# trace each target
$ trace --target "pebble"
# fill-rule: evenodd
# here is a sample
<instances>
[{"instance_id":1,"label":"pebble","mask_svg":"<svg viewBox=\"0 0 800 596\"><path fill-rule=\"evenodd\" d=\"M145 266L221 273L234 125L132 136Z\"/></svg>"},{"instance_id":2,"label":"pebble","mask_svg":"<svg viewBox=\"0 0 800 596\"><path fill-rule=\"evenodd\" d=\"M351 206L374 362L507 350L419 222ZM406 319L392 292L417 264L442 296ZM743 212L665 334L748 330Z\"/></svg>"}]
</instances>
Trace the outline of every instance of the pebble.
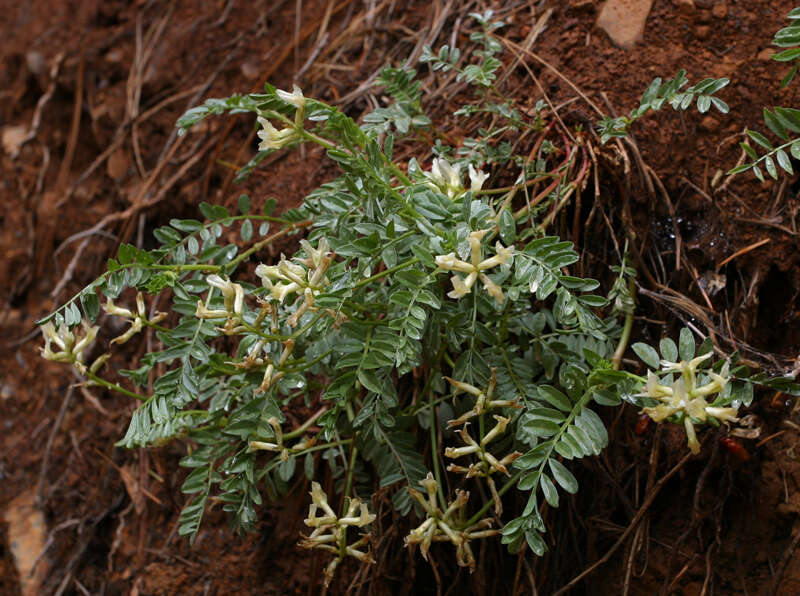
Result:
<instances>
[{"instance_id":1,"label":"pebble","mask_svg":"<svg viewBox=\"0 0 800 596\"><path fill-rule=\"evenodd\" d=\"M714 17L719 18L725 18L728 13L728 8L726 2L722 2L715 5L712 9L712 13Z\"/></svg>"},{"instance_id":2,"label":"pebble","mask_svg":"<svg viewBox=\"0 0 800 596\"><path fill-rule=\"evenodd\" d=\"M654 0L608 0L603 7L596 21L597 26L605 31L616 45L626 49L631 49L642 39L646 21Z\"/></svg>"},{"instance_id":3,"label":"pebble","mask_svg":"<svg viewBox=\"0 0 800 596\"><path fill-rule=\"evenodd\" d=\"M241 66L241 71L244 76L249 79L253 80L259 77L262 73L262 71L257 64L252 61L244 61Z\"/></svg>"},{"instance_id":4,"label":"pebble","mask_svg":"<svg viewBox=\"0 0 800 596\"><path fill-rule=\"evenodd\" d=\"M676 0L678 10L683 13L688 14L694 13L696 8L694 0Z\"/></svg>"},{"instance_id":5,"label":"pebble","mask_svg":"<svg viewBox=\"0 0 800 596\"><path fill-rule=\"evenodd\" d=\"M702 120L700 124L701 129L707 132L712 132L718 129L719 125L719 121L715 118L711 116L705 116Z\"/></svg>"},{"instance_id":6,"label":"pebble","mask_svg":"<svg viewBox=\"0 0 800 596\"><path fill-rule=\"evenodd\" d=\"M127 173L130 165L130 159L127 153L124 149L120 148L110 155L106 164L106 171L109 176L116 181L121 181Z\"/></svg>"},{"instance_id":7,"label":"pebble","mask_svg":"<svg viewBox=\"0 0 800 596\"><path fill-rule=\"evenodd\" d=\"M711 27L706 25L700 25L695 29L695 34L698 39L705 39L709 36L711 31Z\"/></svg>"},{"instance_id":8,"label":"pebble","mask_svg":"<svg viewBox=\"0 0 800 596\"><path fill-rule=\"evenodd\" d=\"M1 141L3 149L12 159L16 158L24 141L27 137L28 131L27 127L23 125L10 125L12 126L7 126L2 129Z\"/></svg>"},{"instance_id":9,"label":"pebble","mask_svg":"<svg viewBox=\"0 0 800 596\"><path fill-rule=\"evenodd\" d=\"M48 74L48 70L46 61L40 52L32 51L26 53L26 63L29 71L34 74L38 78L45 78Z\"/></svg>"},{"instance_id":10,"label":"pebble","mask_svg":"<svg viewBox=\"0 0 800 596\"><path fill-rule=\"evenodd\" d=\"M757 59L763 61L770 61L773 54L775 54L775 50L771 48L766 48L758 52Z\"/></svg>"}]
</instances>

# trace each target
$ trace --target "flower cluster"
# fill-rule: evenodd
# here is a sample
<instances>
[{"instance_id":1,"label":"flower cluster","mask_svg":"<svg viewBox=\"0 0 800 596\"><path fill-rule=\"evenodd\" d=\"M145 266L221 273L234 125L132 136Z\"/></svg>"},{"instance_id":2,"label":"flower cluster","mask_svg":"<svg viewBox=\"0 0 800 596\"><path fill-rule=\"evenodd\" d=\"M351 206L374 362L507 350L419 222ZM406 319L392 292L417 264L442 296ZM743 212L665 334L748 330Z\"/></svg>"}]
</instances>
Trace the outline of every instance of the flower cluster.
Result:
<instances>
[{"instance_id":1,"label":"flower cluster","mask_svg":"<svg viewBox=\"0 0 800 596\"><path fill-rule=\"evenodd\" d=\"M371 554L359 549L369 545L370 534L363 534L355 543L347 544L347 527L354 526L360 528L370 524L377 518L368 511L367 505L356 498L348 499L345 515L339 518L328 503L327 496L318 482L313 482L311 491L312 503L310 504L308 518L304 520L305 525L314 529L309 536L304 536L299 545L304 548L325 550L334 553L335 557L325 569L325 586L328 586L337 568L346 556L351 556L362 562L373 564L376 563ZM317 514L321 509L321 515Z\"/></svg>"},{"instance_id":2,"label":"flower cluster","mask_svg":"<svg viewBox=\"0 0 800 596\"><path fill-rule=\"evenodd\" d=\"M289 435L285 436L282 430L280 422L277 417L269 417L268 422L273 429L275 442L253 441L248 442L251 450L257 450L277 452L282 462L288 461L290 453L301 452L313 446L316 442L315 438L304 439L292 446L285 445L285 440L302 434L316 419L324 410L309 418L303 426Z\"/></svg>"},{"instance_id":3,"label":"flower cluster","mask_svg":"<svg viewBox=\"0 0 800 596\"><path fill-rule=\"evenodd\" d=\"M475 406L460 417L449 421L447 427L453 427L462 425L473 417L482 415L493 409L508 407L518 409L522 407L519 403L519 399L511 400L495 400L493 396L497 381L496 368L493 368L491 377L488 385L485 391L474 386L448 377L443 377L456 389L456 393L461 392L467 393L476 397Z\"/></svg>"},{"instance_id":4,"label":"flower cluster","mask_svg":"<svg viewBox=\"0 0 800 596\"><path fill-rule=\"evenodd\" d=\"M124 344L141 331L145 324L156 324L166 318L167 314L163 312L156 312L154 316L149 320L147 316L143 294L139 291L136 298L137 312L134 314L130 309L118 306L113 301L109 296L104 307L105 312L111 316L118 316L129 320L131 325L126 332L110 341L110 344Z\"/></svg>"},{"instance_id":5,"label":"flower cluster","mask_svg":"<svg viewBox=\"0 0 800 596\"><path fill-rule=\"evenodd\" d=\"M82 325L84 333L83 337L77 337L64 322L56 329L52 322L45 323L41 328L45 343L41 351L42 357L50 361L72 363L81 374L85 374L87 369L83 362L84 354L92 345L95 340L99 330L99 326L90 326L83 320ZM92 365L90 370L95 371L107 358L102 359L98 358ZM54 351L51 344L56 344L58 349Z\"/></svg>"},{"instance_id":6,"label":"flower cluster","mask_svg":"<svg viewBox=\"0 0 800 596\"><path fill-rule=\"evenodd\" d=\"M523 455L519 451L514 451L499 459L487 449L488 444L504 434L511 418L493 414L496 425L477 441L468 433L469 419L478 416L482 417L491 409L505 407L519 408L518 401L504 400L493 400L492 395L496 385L496 370L493 370L491 380L485 392L471 385L448 378L446 379L458 390L477 396L475 407L460 417L449 422L448 426L463 426L457 433L465 446L456 448L448 446L445 450L445 457L453 459L471 455L478 460L465 467L452 463L447 467L448 472L465 474L467 478L484 477L494 500L495 511L498 516L502 514L502 504L492 474L498 472L510 476L507 466Z\"/></svg>"},{"instance_id":7,"label":"flower cluster","mask_svg":"<svg viewBox=\"0 0 800 596\"><path fill-rule=\"evenodd\" d=\"M460 170L461 164L452 165L446 160L442 158L434 158L431 171L424 173L429 180L428 184L432 189L440 191L447 195L451 200L464 194L465 189L462 183ZM470 190L474 193L482 189L483 184L489 176L489 174L475 169L471 163L468 170L471 185Z\"/></svg>"},{"instance_id":8,"label":"flower cluster","mask_svg":"<svg viewBox=\"0 0 800 596\"><path fill-rule=\"evenodd\" d=\"M426 490L427 496L412 488L408 489L410 495L418 501L426 513L426 519L403 539L406 546L412 548L419 543L422 556L427 560L431 543L435 541L452 543L456 547L457 561L460 566L469 568L474 571L476 563L470 544L471 540L489 537L499 534L500 530L492 529L493 519L485 518L465 528L457 529L464 524L460 517L469 499L469 492L456 489L456 498L448 504L446 509L442 510L436 503L437 484L430 472L427 477L420 481L420 485Z\"/></svg>"},{"instance_id":9,"label":"flower cluster","mask_svg":"<svg viewBox=\"0 0 800 596\"><path fill-rule=\"evenodd\" d=\"M471 293L471 289L477 280L480 279L485 289L499 304L503 304L505 297L502 290L485 272L499 265L507 265L514 255L514 246L505 247L498 241L495 246L496 255L485 259L483 257L482 239L489 229L471 232L468 237L470 248L470 262L458 259L454 253L436 256L435 261L439 268L448 271L454 271L466 273L467 277L463 279L458 275L452 275L451 280L454 289L446 295L451 298L458 299Z\"/></svg>"},{"instance_id":10,"label":"flower cluster","mask_svg":"<svg viewBox=\"0 0 800 596\"><path fill-rule=\"evenodd\" d=\"M262 116L258 116L257 120L261 128L257 134L261 141L258 147L259 151L263 151L271 149L279 149L301 138L297 130L302 129L305 112L306 100L300 88L294 84L292 93L281 90L276 90L276 93L280 99L296 108L295 117L295 126L286 128L279 130L273 126L271 122Z\"/></svg>"},{"instance_id":11,"label":"flower cluster","mask_svg":"<svg viewBox=\"0 0 800 596\"><path fill-rule=\"evenodd\" d=\"M241 323L244 304L244 291L242 286L218 275L213 274L205 278L210 287L220 289L223 297L224 310L219 309L213 310L209 309L208 305L198 300L195 316L201 319L212 319L227 318L226 325L222 331L229 335L238 333L244 329L236 323ZM211 300L212 292L208 293L207 303Z\"/></svg>"},{"instance_id":12,"label":"flower cluster","mask_svg":"<svg viewBox=\"0 0 800 596\"><path fill-rule=\"evenodd\" d=\"M683 422L691 451L696 454L701 451L694 425L711 421L736 422L738 409L733 407L716 407L709 405L707 398L724 391L730 380L728 361L724 364L719 374L709 370L703 371L702 378L705 382L699 385L697 369L700 364L712 356L711 352L688 361L670 362L663 359L660 363L664 373L677 373L678 377L669 385L661 384L658 376L650 370L642 395L662 402L655 406L643 408L643 412L647 414L657 423L673 417L678 422Z\"/></svg>"},{"instance_id":13,"label":"flower cluster","mask_svg":"<svg viewBox=\"0 0 800 596\"><path fill-rule=\"evenodd\" d=\"M316 249L306 240L299 241L308 258L298 259L298 263L294 263L286 259L282 254L280 264L269 266L262 263L257 267L255 273L261 279L263 286L270 291L270 298L280 303L289 295L293 293L303 296L303 302L294 314L289 318L288 323L290 327L295 327L304 313L313 309L314 297L328 285L329 281L325 274L332 261L327 240L322 237Z\"/></svg>"}]
</instances>

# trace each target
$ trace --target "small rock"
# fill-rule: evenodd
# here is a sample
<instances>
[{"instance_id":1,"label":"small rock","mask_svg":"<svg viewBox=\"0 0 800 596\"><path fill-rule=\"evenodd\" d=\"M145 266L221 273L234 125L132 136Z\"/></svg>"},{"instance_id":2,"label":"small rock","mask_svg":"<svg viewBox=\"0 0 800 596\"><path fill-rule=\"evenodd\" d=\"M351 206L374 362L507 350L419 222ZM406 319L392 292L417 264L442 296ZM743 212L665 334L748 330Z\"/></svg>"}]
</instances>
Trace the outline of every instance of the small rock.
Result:
<instances>
[{"instance_id":1,"label":"small rock","mask_svg":"<svg viewBox=\"0 0 800 596\"><path fill-rule=\"evenodd\" d=\"M771 48L766 48L761 51L757 54L757 59L761 61L770 61L772 56L776 52Z\"/></svg>"},{"instance_id":2,"label":"small rock","mask_svg":"<svg viewBox=\"0 0 800 596\"><path fill-rule=\"evenodd\" d=\"M719 125L719 121L711 116L705 116L702 120L700 124L701 129L707 132L712 132L718 129Z\"/></svg>"},{"instance_id":3,"label":"small rock","mask_svg":"<svg viewBox=\"0 0 800 596\"><path fill-rule=\"evenodd\" d=\"M28 70L38 78L46 78L48 73L47 63L41 53L34 51L29 51L25 57Z\"/></svg>"},{"instance_id":4,"label":"small rock","mask_svg":"<svg viewBox=\"0 0 800 596\"><path fill-rule=\"evenodd\" d=\"M727 4L724 1L715 5L712 9L712 13L714 17L719 18L724 18L727 16L728 12Z\"/></svg>"},{"instance_id":5,"label":"small rock","mask_svg":"<svg viewBox=\"0 0 800 596\"><path fill-rule=\"evenodd\" d=\"M105 54L104 58L108 63L115 64L121 63L124 57L122 50L118 48L114 48Z\"/></svg>"},{"instance_id":6,"label":"small rock","mask_svg":"<svg viewBox=\"0 0 800 596\"><path fill-rule=\"evenodd\" d=\"M596 22L597 26L604 30L616 45L626 49L632 49L636 43L642 39L646 21L654 0L608 0L603 7Z\"/></svg>"},{"instance_id":7,"label":"small rock","mask_svg":"<svg viewBox=\"0 0 800 596\"><path fill-rule=\"evenodd\" d=\"M711 27L706 25L701 25L696 28L695 32L695 36L699 39L705 39L709 36L711 31Z\"/></svg>"},{"instance_id":8,"label":"small rock","mask_svg":"<svg viewBox=\"0 0 800 596\"><path fill-rule=\"evenodd\" d=\"M47 528L43 513L36 505L36 494L34 490L30 490L21 494L8 504L3 516L7 526L8 549L12 556L17 568L20 580L20 590L23 596L34 596L41 593L41 589L48 570L47 560L38 558L45 552L46 544Z\"/></svg>"},{"instance_id":9,"label":"small rock","mask_svg":"<svg viewBox=\"0 0 800 596\"><path fill-rule=\"evenodd\" d=\"M118 182L126 176L130 163L130 159L127 153L124 149L119 149L111 154L108 159L106 165L106 169L109 176L113 179Z\"/></svg>"},{"instance_id":10,"label":"small rock","mask_svg":"<svg viewBox=\"0 0 800 596\"><path fill-rule=\"evenodd\" d=\"M259 77L262 73L261 69L259 68L257 64L252 61L247 61L241 64L241 71L244 76L248 79L253 80Z\"/></svg>"},{"instance_id":11,"label":"small rock","mask_svg":"<svg viewBox=\"0 0 800 596\"><path fill-rule=\"evenodd\" d=\"M18 156L20 149L26 138L28 133L27 127L23 125L18 125L14 126L7 126L2 129L2 146L4 150L12 159Z\"/></svg>"},{"instance_id":12,"label":"small rock","mask_svg":"<svg viewBox=\"0 0 800 596\"><path fill-rule=\"evenodd\" d=\"M678 11L687 14L693 14L696 8L694 0L676 0Z\"/></svg>"}]
</instances>

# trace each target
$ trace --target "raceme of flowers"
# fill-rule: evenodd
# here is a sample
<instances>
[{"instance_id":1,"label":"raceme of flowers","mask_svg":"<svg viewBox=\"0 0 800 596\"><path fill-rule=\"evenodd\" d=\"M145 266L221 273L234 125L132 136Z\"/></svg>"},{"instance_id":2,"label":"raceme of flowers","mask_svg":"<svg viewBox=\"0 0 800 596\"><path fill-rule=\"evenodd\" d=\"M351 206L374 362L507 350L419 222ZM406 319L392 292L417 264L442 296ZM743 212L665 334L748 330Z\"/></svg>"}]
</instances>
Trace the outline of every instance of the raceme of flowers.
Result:
<instances>
[{"instance_id":1,"label":"raceme of flowers","mask_svg":"<svg viewBox=\"0 0 800 596\"><path fill-rule=\"evenodd\" d=\"M678 373L677 378L669 385L661 384L658 375L648 370L647 382L641 394L661 402L657 406L643 408L643 412L647 414L657 423L674 417L678 421L682 419L688 439L688 446L694 454L699 453L700 447L694 425L705 423L712 419L726 423L739 421L737 417L738 409L733 407L716 407L709 405L707 400L725 389L730 380L728 361L724 364L719 374L709 370L702 373L709 381L699 386L697 369L700 364L712 356L710 352L689 361L672 362L661 360L662 371L666 373Z\"/></svg>"},{"instance_id":2,"label":"raceme of flowers","mask_svg":"<svg viewBox=\"0 0 800 596\"><path fill-rule=\"evenodd\" d=\"M305 114L305 110L306 100L300 88L294 84L292 93L281 90L276 90L277 96L286 103L292 105L296 108L295 117L295 126L286 128L279 130L267 119L261 116L256 117L261 128L256 134L261 140L258 147L259 151L282 148L300 138L298 130L302 128Z\"/></svg>"},{"instance_id":3,"label":"raceme of flowers","mask_svg":"<svg viewBox=\"0 0 800 596\"><path fill-rule=\"evenodd\" d=\"M429 180L428 185L435 190L439 190L445 194L452 200L464 194L465 189L462 183L460 170L461 164L452 165L446 160L442 158L434 158L431 171L424 173ZM489 174L476 169L471 163L468 169L470 181L470 191L475 193L481 190L485 181L489 178Z\"/></svg>"},{"instance_id":4,"label":"raceme of flowers","mask_svg":"<svg viewBox=\"0 0 800 596\"><path fill-rule=\"evenodd\" d=\"M470 293L476 281L480 279L485 290L500 304L504 303L505 297L501 288L487 275L487 271L499 265L507 265L514 255L514 246L505 247L498 241L495 246L495 255L485 259L483 257L482 238L490 231L487 229L471 232L468 237L470 249L470 262L459 260L454 252L444 255L435 256L435 262L439 268L448 271L453 271L468 274L465 278L455 274L450 278L454 289L447 294L450 298L458 299Z\"/></svg>"},{"instance_id":5,"label":"raceme of flowers","mask_svg":"<svg viewBox=\"0 0 800 596\"><path fill-rule=\"evenodd\" d=\"M456 489L456 498L443 509L438 506L436 501L437 483L430 471L426 478L418 482L426 490L426 496L412 488L407 489L412 497L419 502L426 514L425 520L405 537L404 542L407 547L412 548L416 545L420 545L420 552L427 561L431 542L449 542L456 547L457 563L463 567L469 567L471 572L476 568L476 562L470 544L471 540L489 537L501 533L496 529L491 529L493 519L487 517L463 529L456 529L462 524L463 510L469 500L469 492Z\"/></svg>"},{"instance_id":6,"label":"raceme of flowers","mask_svg":"<svg viewBox=\"0 0 800 596\"><path fill-rule=\"evenodd\" d=\"M508 467L523 454L516 450L502 457L495 456L487 445L504 434L511 418L492 413L495 425L477 440L470 435L468 427L472 418L480 416L482 421L485 415L492 410L503 408L520 408L519 400L496 400L492 399L496 384L496 369L494 369L487 389L483 391L472 385L445 377L455 389L477 397L475 406L459 418L449 421L448 427L463 426L460 430L456 431L464 444L462 447L446 447L444 455L449 458L456 459L470 455L477 460L465 467L451 462L446 471L463 474L468 478L478 477L484 478L494 501L495 512L498 516L502 515L502 504L492 475L495 471L510 477Z\"/></svg>"},{"instance_id":7,"label":"raceme of flowers","mask_svg":"<svg viewBox=\"0 0 800 596\"><path fill-rule=\"evenodd\" d=\"M375 514L370 513L366 504L355 498L348 498L345 514L340 518L329 505L327 496L318 482L312 482L311 501L308 517L304 521L305 525L313 529L312 534L303 537L299 544L302 548L323 550L334 553L335 557L325 569L325 585L328 586L337 568L347 555L365 563L374 564L375 560L368 551L360 550L369 545L370 534L363 534L357 541L347 544L347 527L361 528L370 524L376 519ZM321 515L317 514L321 509Z\"/></svg>"}]
</instances>

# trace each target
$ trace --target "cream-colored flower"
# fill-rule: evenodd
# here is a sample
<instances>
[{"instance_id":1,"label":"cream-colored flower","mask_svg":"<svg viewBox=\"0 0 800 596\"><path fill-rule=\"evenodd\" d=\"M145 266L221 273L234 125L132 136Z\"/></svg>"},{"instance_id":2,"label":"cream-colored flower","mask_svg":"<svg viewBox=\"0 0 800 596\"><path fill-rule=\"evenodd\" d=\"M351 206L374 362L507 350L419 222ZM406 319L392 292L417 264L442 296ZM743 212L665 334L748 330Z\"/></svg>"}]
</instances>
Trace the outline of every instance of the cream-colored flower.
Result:
<instances>
[{"instance_id":1,"label":"cream-colored flower","mask_svg":"<svg viewBox=\"0 0 800 596\"><path fill-rule=\"evenodd\" d=\"M72 363L81 374L85 374L87 369L83 363L84 353L90 349L95 340L100 326L90 326L86 321L82 321L83 336L76 336L64 322L57 328L50 322L43 324L41 328L45 344L41 349L41 356L48 360L67 363ZM53 342L59 349L54 352L51 346Z\"/></svg>"},{"instance_id":2,"label":"cream-colored flower","mask_svg":"<svg viewBox=\"0 0 800 596\"><path fill-rule=\"evenodd\" d=\"M457 276L451 276L451 282L453 286L453 291L448 292L447 296L456 300L466 295L471 293L471 288L477 278L477 273L472 271L464 280Z\"/></svg>"},{"instance_id":3,"label":"cream-colored flower","mask_svg":"<svg viewBox=\"0 0 800 596\"><path fill-rule=\"evenodd\" d=\"M228 318L228 312L224 310L209 310L201 300L198 300L195 316L201 319L209 319Z\"/></svg>"},{"instance_id":4,"label":"cream-colored flower","mask_svg":"<svg viewBox=\"0 0 800 596\"><path fill-rule=\"evenodd\" d=\"M292 92L288 92L277 88L276 93L279 98L285 102L290 104L299 109L304 109L306 104L306 100L300 88L294 83Z\"/></svg>"},{"instance_id":5,"label":"cream-colored flower","mask_svg":"<svg viewBox=\"0 0 800 596\"><path fill-rule=\"evenodd\" d=\"M696 455L700 452L700 444L697 438L695 429L693 424L690 418L687 415L684 419L684 425L685 431L687 435L687 443L692 453Z\"/></svg>"},{"instance_id":6,"label":"cream-colored flower","mask_svg":"<svg viewBox=\"0 0 800 596\"><path fill-rule=\"evenodd\" d=\"M425 174L430 181L428 185L435 190L445 193L451 200L464 193L464 188L461 180L460 169L460 164L452 165L444 158L434 158L432 164L431 172Z\"/></svg>"},{"instance_id":7,"label":"cream-colored flower","mask_svg":"<svg viewBox=\"0 0 800 596\"><path fill-rule=\"evenodd\" d=\"M261 280L264 287L270 290L270 297L274 300L281 302L291 293L304 294L306 290L312 291L312 297L316 295L330 283L326 275L326 271L332 262L326 237L319 241L317 248L312 247L306 240L302 240L301 244L307 257L303 259L295 257L298 262L292 262L282 255L278 266L259 264L254 272ZM312 300L306 308L314 304Z\"/></svg>"},{"instance_id":8,"label":"cream-colored flower","mask_svg":"<svg viewBox=\"0 0 800 596\"><path fill-rule=\"evenodd\" d=\"M432 542L449 542L456 547L456 557L458 565L474 570L476 562L469 544L471 540L497 535L501 531L489 529L493 523L492 518L485 518L472 525L465 527L461 510L468 504L469 492L456 490L456 498L448 504L444 510L437 505L436 498L437 484L430 473L420 483L426 491L426 495L411 487L407 491L425 510L426 518L419 526L410 531L403 543L410 548L419 545L421 553L426 560Z\"/></svg>"},{"instance_id":9,"label":"cream-colored flower","mask_svg":"<svg viewBox=\"0 0 800 596\"><path fill-rule=\"evenodd\" d=\"M312 502L309 507L309 515L303 522L313 530L309 536L303 536L299 544L302 548L324 550L332 553L336 556L328 565L325 572L325 586L329 584L337 568L345 556L350 556L362 562L372 564L376 562L369 552L359 549L369 546L369 533L350 544L347 543L347 527L363 527L375 521L376 515L370 513L366 505L356 498L346 499L346 512L339 518L328 503L327 496L318 482L312 482L311 498ZM316 513L321 509L322 515Z\"/></svg>"},{"instance_id":10,"label":"cream-colored flower","mask_svg":"<svg viewBox=\"0 0 800 596\"><path fill-rule=\"evenodd\" d=\"M680 373L670 388L661 384L657 375L653 371L648 371L648 376L642 395L658 400L660 404L649 407L644 407L642 411L650 416L655 422L659 423L672 417L682 415L690 449L694 453L698 453L700 448L694 424L707 422L709 417L725 423L736 422L738 410L732 407L715 407L708 404L707 397L720 393L725 389L729 381L729 365L727 361L718 374L711 371L705 372L710 380L699 387L697 383L697 369L700 364L712 356L710 352L689 361L671 362L662 360L661 364L665 372Z\"/></svg>"},{"instance_id":11,"label":"cream-colored flower","mask_svg":"<svg viewBox=\"0 0 800 596\"><path fill-rule=\"evenodd\" d=\"M119 316L127 318L131 318L134 316L131 310L121 307L117 306L114 302L111 297L107 297L106 304L104 305L104 309L107 314L114 316Z\"/></svg>"},{"instance_id":12,"label":"cream-colored flower","mask_svg":"<svg viewBox=\"0 0 800 596\"><path fill-rule=\"evenodd\" d=\"M308 257L312 262L306 265L310 268L314 267L319 267L322 259L328 255L330 249L327 238L323 237L319 242L317 248L315 248L305 239L300 240L300 244Z\"/></svg>"},{"instance_id":13,"label":"cream-colored flower","mask_svg":"<svg viewBox=\"0 0 800 596\"><path fill-rule=\"evenodd\" d=\"M495 246L496 255L483 259L482 239L489 230L480 230L469 233L468 241L470 248L470 262L458 259L454 253L435 256L435 262L439 268L448 271L455 271L469 274L463 280L459 275L454 275L450 278L454 289L446 295L451 298L458 299L470 293L473 285L480 278L485 289L499 304L503 304L505 298L502 289L486 275L486 271L500 265L508 264L514 253L514 246L504 247L498 241Z\"/></svg>"},{"instance_id":14,"label":"cream-colored flower","mask_svg":"<svg viewBox=\"0 0 800 596\"><path fill-rule=\"evenodd\" d=\"M469 166L469 176L471 184L470 190L474 193L479 191L482 189L484 182L489 178L489 174L484 172L480 170L476 170L471 163Z\"/></svg>"},{"instance_id":15,"label":"cream-colored flower","mask_svg":"<svg viewBox=\"0 0 800 596\"><path fill-rule=\"evenodd\" d=\"M460 167L459 163L453 166L443 158L434 158L431 173L432 178L444 187L453 188L461 187Z\"/></svg>"},{"instance_id":16,"label":"cream-colored flower","mask_svg":"<svg viewBox=\"0 0 800 596\"><path fill-rule=\"evenodd\" d=\"M259 152L271 149L280 149L294 141L299 137L293 128L287 128L280 130L276 129L269 120L260 116L256 119L262 128L256 134L262 140L258 147Z\"/></svg>"},{"instance_id":17,"label":"cream-colored flower","mask_svg":"<svg viewBox=\"0 0 800 596\"><path fill-rule=\"evenodd\" d=\"M470 263L461 260L457 258L454 252L452 252L445 255L439 255L435 257L435 262L441 269L469 273L474 271L475 267Z\"/></svg>"},{"instance_id":18,"label":"cream-colored flower","mask_svg":"<svg viewBox=\"0 0 800 596\"><path fill-rule=\"evenodd\" d=\"M299 292L302 287L298 284L293 282L289 284L276 284L271 288L270 295L271 297L280 303L290 294Z\"/></svg>"},{"instance_id":19,"label":"cream-colored flower","mask_svg":"<svg viewBox=\"0 0 800 596\"><path fill-rule=\"evenodd\" d=\"M485 274L481 272L480 277L483 284L485 290L495 299L497 303L503 305L505 297L501 288L496 284Z\"/></svg>"},{"instance_id":20,"label":"cream-colored flower","mask_svg":"<svg viewBox=\"0 0 800 596\"><path fill-rule=\"evenodd\" d=\"M216 274L212 274L205 279L210 286L218 288L222 292L225 308L228 314L232 314L241 315L244 301L244 294L243 287L239 284L231 282L229 279L225 279Z\"/></svg>"}]
</instances>

